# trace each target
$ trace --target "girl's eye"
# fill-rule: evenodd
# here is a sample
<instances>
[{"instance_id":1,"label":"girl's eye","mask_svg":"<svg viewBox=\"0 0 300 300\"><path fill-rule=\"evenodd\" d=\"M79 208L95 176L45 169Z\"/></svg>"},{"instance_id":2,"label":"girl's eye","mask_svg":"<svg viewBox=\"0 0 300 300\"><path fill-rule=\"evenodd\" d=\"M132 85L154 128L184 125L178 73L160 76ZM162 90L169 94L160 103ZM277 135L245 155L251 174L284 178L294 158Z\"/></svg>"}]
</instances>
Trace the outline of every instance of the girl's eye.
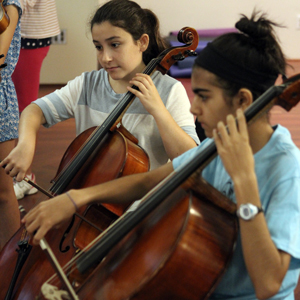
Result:
<instances>
[{"instance_id":1,"label":"girl's eye","mask_svg":"<svg viewBox=\"0 0 300 300\"><path fill-rule=\"evenodd\" d=\"M112 47L117 48L120 44L121 43L112 43Z\"/></svg>"},{"instance_id":2,"label":"girl's eye","mask_svg":"<svg viewBox=\"0 0 300 300\"><path fill-rule=\"evenodd\" d=\"M102 48L102 46L99 46L95 45L95 47L99 52Z\"/></svg>"},{"instance_id":3,"label":"girl's eye","mask_svg":"<svg viewBox=\"0 0 300 300\"><path fill-rule=\"evenodd\" d=\"M201 94L198 95L202 100L204 103L208 98L208 97Z\"/></svg>"}]
</instances>

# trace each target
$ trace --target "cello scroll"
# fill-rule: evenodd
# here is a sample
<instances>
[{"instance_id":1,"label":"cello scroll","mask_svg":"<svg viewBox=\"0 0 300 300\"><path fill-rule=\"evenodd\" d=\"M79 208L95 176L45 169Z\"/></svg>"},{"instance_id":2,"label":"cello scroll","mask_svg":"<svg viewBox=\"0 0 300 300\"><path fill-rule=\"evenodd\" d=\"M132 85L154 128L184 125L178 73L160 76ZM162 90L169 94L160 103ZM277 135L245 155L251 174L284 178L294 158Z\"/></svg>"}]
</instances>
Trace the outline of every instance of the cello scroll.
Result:
<instances>
[{"instance_id":1,"label":"cello scroll","mask_svg":"<svg viewBox=\"0 0 300 300\"><path fill-rule=\"evenodd\" d=\"M175 63L180 60L182 60L189 56L196 56L197 54L195 51L198 45L199 41L199 37L197 32L194 28L188 27L183 27L179 32L177 37L178 41L184 43L185 45L177 47L170 48L162 52L160 56L164 55L161 61L157 67L158 70L164 74L165 74L168 69Z\"/></svg>"},{"instance_id":2,"label":"cello scroll","mask_svg":"<svg viewBox=\"0 0 300 300\"><path fill-rule=\"evenodd\" d=\"M276 101L276 104L282 106L286 111L290 111L293 107L297 105L300 100L300 74L296 75L291 77L284 82L285 85L288 85L286 89L279 95Z\"/></svg>"}]
</instances>

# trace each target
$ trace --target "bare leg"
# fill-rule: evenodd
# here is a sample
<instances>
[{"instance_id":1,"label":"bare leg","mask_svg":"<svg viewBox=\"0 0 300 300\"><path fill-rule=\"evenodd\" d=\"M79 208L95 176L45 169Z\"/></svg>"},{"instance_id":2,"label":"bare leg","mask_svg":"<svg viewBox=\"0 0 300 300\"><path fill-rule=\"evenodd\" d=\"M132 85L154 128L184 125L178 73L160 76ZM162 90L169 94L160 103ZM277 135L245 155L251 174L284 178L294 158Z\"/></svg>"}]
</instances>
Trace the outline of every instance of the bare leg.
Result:
<instances>
[{"instance_id":1,"label":"bare leg","mask_svg":"<svg viewBox=\"0 0 300 300\"><path fill-rule=\"evenodd\" d=\"M18 207L18 202L15 195L13 187L13 179L4 172L4 169L1 168L0 171L0 251L5 244L20 227L20 215ZM14 140L4 142L0 143L0 159L5 158L10 152L13 148L15 144Z\"/></svg>"}]
</instances>

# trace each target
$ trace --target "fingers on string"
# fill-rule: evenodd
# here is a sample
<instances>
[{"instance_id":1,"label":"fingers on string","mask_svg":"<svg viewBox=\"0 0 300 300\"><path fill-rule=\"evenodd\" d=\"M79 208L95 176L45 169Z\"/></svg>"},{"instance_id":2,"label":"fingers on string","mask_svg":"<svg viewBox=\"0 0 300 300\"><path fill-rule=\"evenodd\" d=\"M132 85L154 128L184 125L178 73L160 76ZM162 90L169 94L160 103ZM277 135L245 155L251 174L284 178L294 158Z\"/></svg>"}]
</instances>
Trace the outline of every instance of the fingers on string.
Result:
<instances>
[{"instance_id":1,"label":"fingers on string","mask_svg":"<svg viewBox=\"0 0 300 300\"><path fill-rule=\"evenodd\" d=\"M151 81L151 77L149 75L142 73L137 73L136 76L137 77L141 79L142 77L145 81L150 82Z\"/></svg>"},{"instance_id":2,"label":"fingers on string","mask_svg":"<svg viewBox=\"0 0 300 300\"><path fill-rule=\"evenodd\" d=\"M213 133L212 131L213 135L213 137L216 144L218 146L219 143L220 145L221 141L219 135L217 131L217 129L213 129Z\"/></svg>"},{"instance_id":3,"label":"fingers on string","mask_svg":"<svg viewBox=\"0 0 300 300\"><path fill-rule=\"evenodd\" d=\"M227 142L228 140L228 131L226 126L221 120L217 125L217 129L219 140L223 144Z\"/></svg>"},{"instance_id":4,"label":"fingers on string","mask_svg":"<svg viewBox=\"0 0 300 300\"><path fill-rule=\"evenodd\" d=\"M140 76L139 77L135 77L129 82L132 84L136 86L142 91L148 89L150 85L148 80L146 80L148 79Z\"/></svg>"},{"instance_id":5,"label":"fingers on string","mask_svg":"<svg viewBox=\"0 0 300 300\"><path fill-rule=\"evenodd\" d=\"M222 143L224 145L228 143L230 138L230 136L232 136L236 135L237 131L237 128L236 121L233 115L228 115L226 118L226 120L227 124L225 125L222 121L218 122L217 127L217 129L213 131L213 136L215 140L216 143L218 144Z\"/></svg>"},{"instance_id":6,"label":"fingers on string","mask_svg":"<svg viewBox=\"0 0 300 300\"><path fill-rule=\"evenodd\" d=\"M237 134L238 130L235 117L232 115L228 115L227 118L226 117L228 131L230 136L233 136Z\"/></svg>"},{"instance_id":7,"label":"fingers on string","mask_svg":"<svg viewBox=\"0 0 300 300\"><path fill-rule=\"evenodd\" d=\"M246 118L242 109L237 109L236 116L237 114L237 120L239 131L239 132L243 133L247 132L248 128L247 130L247 125Z\"/></svg>"}]
</instances>

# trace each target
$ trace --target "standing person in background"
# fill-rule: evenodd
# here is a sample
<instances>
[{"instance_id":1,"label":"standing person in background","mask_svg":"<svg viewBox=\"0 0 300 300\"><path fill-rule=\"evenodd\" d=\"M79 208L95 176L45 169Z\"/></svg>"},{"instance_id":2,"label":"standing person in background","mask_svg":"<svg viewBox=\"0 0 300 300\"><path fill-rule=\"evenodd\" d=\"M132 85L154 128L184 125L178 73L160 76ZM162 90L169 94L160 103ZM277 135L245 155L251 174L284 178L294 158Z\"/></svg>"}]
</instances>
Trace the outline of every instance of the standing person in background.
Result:
<instances>
[{"instance_id":1,"label":"standing person in background","mask_svg":"<svg viewBox=\"0 0 300 300\"><path fill-rule=\"evenodd\" d=\"M21 21L21 45L20 56L16 67L12 77L16 89L20 114L24 109L25 107L38 98L38 94L40 81L40 73L43 61L45 58L49 50L51 42L51 37L58 35L60 31L58 20L55 0L20 0L23 14ZM28 194L34 194L38 190L24 181L14 183L14 188L17 199L21 199ZM35 177L30 167L27 171L26 176L35 183Z\"/></svg>"},{"instance_id":2,"label":"standing person in background","mask_svg":"<svg viewBox=\"0 0 300 300\"><path fill-rule=\"evenodd\" d=\"M0 54L5 55L0 60L0 64L8 64L5 68L1 69L0 96L0 160L7 156L10 151L15 147L15 140L18 136L18 129L19 117L17 97L14 85L12 81L11 76L17 63L20 49L20 26L19 22L21 14L21 6L18 0L4 0L3 4L10 19L10 23L6 30L0 36ZM20 216L18 208L18 204L14 192L12 178L9 178L1 167L0 172L0 251L8 240L16 231L20 225Z\"/></svg>"}]
</instances>

